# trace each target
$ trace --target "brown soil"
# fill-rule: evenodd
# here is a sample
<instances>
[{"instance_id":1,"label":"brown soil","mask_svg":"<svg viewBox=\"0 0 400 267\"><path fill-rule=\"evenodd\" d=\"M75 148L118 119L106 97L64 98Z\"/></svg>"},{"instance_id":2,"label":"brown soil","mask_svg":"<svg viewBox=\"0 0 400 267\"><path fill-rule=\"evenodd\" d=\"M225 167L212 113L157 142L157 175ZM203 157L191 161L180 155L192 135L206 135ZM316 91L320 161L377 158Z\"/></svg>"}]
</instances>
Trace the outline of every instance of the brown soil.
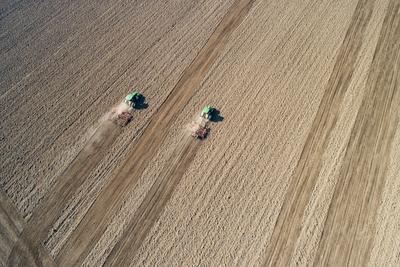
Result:
<instances>
[{"instance_id":1,"label":"brown soil","mask_svg":"<svg viewBox=\"0 0 400 267\"><path fill-rule=\"evenodd\" d=\"M0 266L172 266L192 265L217 266L358 265L395 266L400 265L399 220L400 102L400 4L397 0L301 1L280 0L180 1L115 1L110 3L94 1L20 1L9 1L0 10L0 53L2 78L0 82L0 148L2 152L0 166ZM132 110L133 120L122 128L106 118L107 112L132 90L143 92L149 104L148 109ZM221 111L222 121L209 123L211 131L205 140L195 140L185 128L205 104L212 104Z\"/></svg>"}]
</instances>

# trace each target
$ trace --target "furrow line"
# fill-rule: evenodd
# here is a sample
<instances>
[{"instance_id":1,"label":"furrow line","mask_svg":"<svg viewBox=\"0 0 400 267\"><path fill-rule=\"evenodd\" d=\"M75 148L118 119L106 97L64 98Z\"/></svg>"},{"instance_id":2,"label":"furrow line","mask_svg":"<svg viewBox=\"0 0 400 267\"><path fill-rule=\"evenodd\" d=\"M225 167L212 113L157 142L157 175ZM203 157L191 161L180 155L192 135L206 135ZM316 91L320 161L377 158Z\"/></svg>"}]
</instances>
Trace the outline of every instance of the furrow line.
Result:
<instances>
[{"instance_id":1,"label":"furrow line","mask_svg":"<svg viewBox=\"0 0 400 267\"><path fill-rule=\"evenodd\" d=\"M154 183L141 204L124 232L123 237L115 246L105 262L105 266L128 266L132 261L139 247L148 234L154 223L159 217L177 184L178 184L188 166L189 166L195 156L199 143L193 140L183 139L183 150L180 146L175 150L161 174Z\"/></svg>"},{"instance_id":2,"label":"furrow line","mask_svg":"<svg viewBox=\"0 0 400 267\"><path fill-rule=\"evenodd\" d=\"M400 26L400 2L396 0L391 0L388 7L367 82L367 89L353 127L343 162L328 213L314 265L337 265L364 266L369 262L371 250L375 235L377 212L380 204L382 191L385 184L387 169L394 136L399 119L398 108L400 104Z\"/></svg>"},{"instance_id":3,"label":"furrow line","mask_svg":"<svg viewBox=\"0 0 400 267\"><path fill-rule=\"evenodd\" d=\"M73 263L79 261L87 249L97 243L106 228L114 209L123 199L129 191L135 185L142 174L148 163L154 156L160 146L164 141L169 128L179 112L183 109L192 96L210 67L222 50L230 35L236 27L245 17L253 2L250 0L237 0L222 20L208 41L195 59L185 72L176 86L152 118L151 122L128 156L126 162L116 173L112 180L102 191L69 240L60 253L58 260L59 263L68 262Z\"/></svg>"},{"instance_id":4,"label":"furrow line","mask_svg":"<svg viewBox=\"0 0 400 267\"><path fill-rule=\"evenodd\" d=\"M31 219L20 235L20 239L24 240L28 243L33 254L38 254L47 233L57 219L64 205L73 195L91 170L96 166L120 132L120 128L111 121L106 121L99 126L96 132L87 143L84 149L80 152L61 176L63 178L58 182L53 190L56 194L47 194L43 200L44 204L38 207L34 212ZM18 242L14 247L10 256L13 260L19 258L22 243Z\"/></svg>"},{"instance_id":5,"label":"furrow line","mask_svg":"<svg viewBox=\"0 0 400 267\"><path fill-rule=\"evenodd\" d=\"M267 248L266 257L263 265L274 266L284 266L289 264L293 253L295 244L300 233L302 218L319 174L322 164L322 160L320 156L325 150L327 146L331 131L335 126L340 110L340 106L353 76L356 60L359 54L364 34L371 16L374 5L374 1L366 0L360 0L357 5L347 32L342 45L340 48L334 68L327 85L325 91L305 145L286 194L286 198L279 214L271 239Z\"/></svg>"}]
</instances>

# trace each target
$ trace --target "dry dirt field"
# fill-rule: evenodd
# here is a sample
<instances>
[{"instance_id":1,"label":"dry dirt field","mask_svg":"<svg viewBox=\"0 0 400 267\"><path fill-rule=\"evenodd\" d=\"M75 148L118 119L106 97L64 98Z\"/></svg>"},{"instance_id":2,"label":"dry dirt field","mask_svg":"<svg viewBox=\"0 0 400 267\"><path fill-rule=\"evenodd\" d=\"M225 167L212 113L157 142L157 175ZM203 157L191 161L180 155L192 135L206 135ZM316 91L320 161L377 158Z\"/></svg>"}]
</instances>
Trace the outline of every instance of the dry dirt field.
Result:
<instances>
[{"instance_id":1,"label":"dry dirt field","mask_svg":"<svg viewBox=\"0 0 400 267\"><path fill-rule=\"evenodd\" d=\"M187 0L105 1L93 0L49 1L8 0L0 6L0 266L357 266L400 266L400 0ZM134 110L132 122L123 128L106 119L106 114L128 93L135 90L143 93L149 104L146 109ZM186 127L203 106L210 103L221 111L222 120L210 124L211 131L206 140L196 140L187 133Z\"/></svg>"}]
</instances>

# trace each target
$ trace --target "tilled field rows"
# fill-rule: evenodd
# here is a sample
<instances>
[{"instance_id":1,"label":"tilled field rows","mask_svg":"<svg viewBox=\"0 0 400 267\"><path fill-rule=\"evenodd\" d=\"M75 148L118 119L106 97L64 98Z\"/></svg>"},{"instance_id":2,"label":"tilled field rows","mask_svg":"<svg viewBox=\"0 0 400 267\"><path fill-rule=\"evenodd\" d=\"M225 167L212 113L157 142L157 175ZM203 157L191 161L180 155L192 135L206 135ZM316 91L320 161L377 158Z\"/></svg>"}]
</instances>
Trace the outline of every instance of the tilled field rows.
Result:
<instances>
[{"instance_id":1,"label":"tilled field rows","mask_svg":"<svg viewBox=\"0 0 400 267\"><path fill-rule=\"evenodd\" d=\"M260 1L255 4L247 19L232 37L232 42L210 71L201 88L181 116L181 123L204 102L211 101L222 109L225 120L214 129L206 147L202 146L197 154L196 160L187 172L163 215L138 254L138 263L170 265L175 263L184 264L222 264L233 261L239 264L253 265L264 258L263 244L266 244L284 194L285 184L295 165L299 156L322 93L319 83L324 84L331 70L336 45L341 43L347 24L334 24L331 20L343 21L343 13L350 19L354 6L341 4L333 4L329 1L317 3L305 2L300 3L286 2L281 5L277 2L267 3Z\"/></svg>"},{"instance_id":2,"label":"tilled field rows","mask_svg":"<svg viewBox=\"0 0 400 267\"><path fill-rule=\"evenodd\" d=\"M112 3L89 1L38 3L20 0L7 7L1 15L1 56L3 60L0 103L1 107L1 179L0 233L8 242L0 242L1 263L73 266L129 266L239 265L243 266L332 265L399 265L398 223L400 202L399 192L400 100L400 3L396 0L293 1L289 0L183 1L117 1ZM149 108L135 112L133 123L122 129L100 118L131 89L142 91L149 101ZM185 131L185 126L206 102L222 110L223 121L211 124L210 137L203 142L194 141Z\"/></svg>"},{"instance_id":3,"label":"tilled field rows","mask_svg":"<svg viewBox=\"0 0 400 267\"><path fill-rule=\"evenodd\" d=\"M179 118L176 127L206 102L214 102L227 115L221 125L215 127L206 146L201 146L194 161L182 179L165 210L139 251L134 263L148 265L213 265L226 264L253 265L269 263L274 257L269 247L283 243L282 250L289 253L274 263L307 264L318 263L316 256L325 246L318 248L332 196L336 194L335 185L347 156L358 157L347 150L355 121L362 122L361 116L368 114L361 103L368 101L370 89L379 94L384 86L391 92L397 92L388 80L379 85L371 85L370 71L374 69L373 56L381 39L381 33L397 24L384 19L389 10L399 11L394 5L388 9L389 1L372 2L368 1L343 1L334 3L330 1L293 3L255 2L247 19L235 33L225 52L212 68L195 96ZM294 201L289 208L303 206L304 210L296 214L290 214L284 222L285 228L290 222L298 232L293 236L287 237L284 231L273 239L282 205L292 197L288 188L290 183L302 183L301 179L296 181L296 169L301 167L301 159L311 166L313 174L303 176L319 181L305 190L299 189L295 194L303 194L309 199L303 202ZM304 146L315 133L313 126L318 116L335 116L333 125L321 124L330 136L319 135L316 139L326 147L307 159ZM336 95L342 85L346 87L339 102L333 102L333 109L328 107L332 100L326 96L330 86ZM168 151L179 142L174 131L171 135L171 144L166 144L163 150ZM370 233L366 230L360 231L369 242L375 231L369 227ZM356 242L357 238L351 240L360 251L371 252L362 244ZM371 141L360 139L353 146L363 146ZM364 123L374 128L378 125L366 117ZM333 255L322 255L323 260L328 262L335 259ZM395 265L396 255L393 251L388 258ZM343 84L344 79L339 75L350 75L349 81ZM388 39L395 43L397 34L393 33ZM394 241L385 243L387 247L395 248ZM388 113L389 117L395 122L396 113ZM162 162L164 156L160 155L153 162ZM325 113L318 109L318 105L329 110ZM372 216L369 224L378 225ZM374 159L375 165L382 162L378 159ZM378 196L370 204L379 202ZM389 75L396 73L395 66ZM388 50L380 58L386 58ZM348 64L348 60L352 61L353 67ZM370 157L374 152L366 152ZM336 79L339 83L331 85ZM365 213L358 216L370 216Z\"/></svg>"},{"instance_id":4,"label":"tilled field rows","mask_svg":"<svg viewBox=\"0 0 400 267\"><path fill-rule=\"evenodd\" d=\"M39 200L54 182L54 178L64 170L94 131L98 119L125 95L127 91L139 89L151 100L150 106L147 110L135 115L135 122L119 139L110 152L103 170L98 170L96 179L99 183L98 174L117 162L122 153L166 97L178 80L182 72L194 58L220 20L230 3L208 5L205 1L176 6L147 1L141 4L135 2L124 5L119 4L107 10L108 17L87 25L81 25L81 29L67 42L60 44L57 52L47 59L35 63L37 69L26 79L10 87L10 91L1 98L1 131L2 139L1 148L5 160L1 162L1 169L5 176L1 180L2 186L18 206L23 215L28 217ZM55 22L42 27L49 28L63 27ZM24 100L24 105L18 105L20 100Z\"/></svg>"},{"instance_id":5,"label":"tilled field rows","mask_svg":"<svg viewBox=\"0 0 400 267\"><path fill-rule=\"evenodd\" d=\"M59 217L48 234L46 245L54 254L58 251L87 210L108 178L113 169L117 167L132 142L173 88L180 77L182 72L190 63L207 40L232 2L210 4L201 2L172 5L156 2L152 3L148 2L140 4L135 2L124 5L118 4L106 11L114 13L96 23L85 25L66 43L62 43L56 53L49 58L34 64L39 68L26 79L14 85L2 98L2 114L1 133L5 142L1 142L3 155L1 184L25 217L29 218L36 205L56 182L55 177L59 177L96 130L99 119L130 90L140 90L150 101L150 108L135 115L134 123L119 135L97 166L88 172L81 187L77 184L71 192L72 196L64 206ZM15 104L19 98L29 99L23 107ZM56 23L42 26L46 28L62 26ZM11 132L19 127L16 133Z\"/></svg>"}]
</instances>

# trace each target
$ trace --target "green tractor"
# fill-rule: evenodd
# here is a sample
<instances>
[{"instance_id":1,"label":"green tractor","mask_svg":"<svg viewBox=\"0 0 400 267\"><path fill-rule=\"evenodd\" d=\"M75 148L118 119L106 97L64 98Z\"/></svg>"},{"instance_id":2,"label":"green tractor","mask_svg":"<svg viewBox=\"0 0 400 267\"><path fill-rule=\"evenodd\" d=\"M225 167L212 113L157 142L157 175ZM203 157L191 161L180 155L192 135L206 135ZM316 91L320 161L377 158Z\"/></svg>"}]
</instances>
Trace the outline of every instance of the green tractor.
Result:
<instances>
[{"instance_id":1,"label":"green tractor","mask_svg":"<svg viewBox=\"0 0 400 267\"><path fill-rule=\"evenodd\" d=\"M211 120L216 110L215 108L210 105L208 105L204 107L201 112L201 117L202 117L208 120Z\"/></svg>"},{"instance_id":2,"label":"green tractor","mask_svg":"<svg viewBox=\"0 0 400 267\"><path fill-rule=\"evenodd\" d=\"M125 97L124 102L130 106L131 106L134 108L140 108L146 105L145 101L145 97L141 94L137 92L132 92Z\"/></svg>"}]
</instances>

